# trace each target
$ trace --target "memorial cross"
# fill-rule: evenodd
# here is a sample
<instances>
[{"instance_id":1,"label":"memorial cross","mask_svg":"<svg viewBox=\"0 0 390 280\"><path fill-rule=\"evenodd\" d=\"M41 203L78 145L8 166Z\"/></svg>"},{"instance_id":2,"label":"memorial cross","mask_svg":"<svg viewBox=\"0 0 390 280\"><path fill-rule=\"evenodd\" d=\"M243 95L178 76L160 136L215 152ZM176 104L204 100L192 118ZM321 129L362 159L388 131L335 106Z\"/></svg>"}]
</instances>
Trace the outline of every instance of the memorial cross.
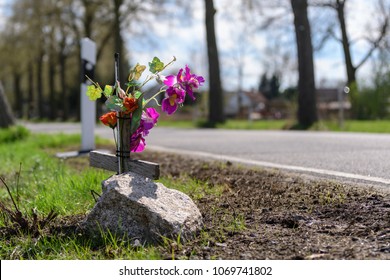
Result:
<instances>
[{"instance_id":1,"label":"memorial cross","mask_svg":"<svg viewBox=\"0 0 390 280\"><path fill-rule=\"evenodd\" d=\"M117 150L115 155L106 153L99 151L90 151L90 166L100 168L111 171L116 171L120 174L130 171L152 179L159 179L159 164L151 162L139 160L130 159L131 147L130 139L131 141L131 123L132 117L131 113L127 114L124 112L117 112L116 141ZM115 87L118 87L119 71L119 54L115 53Z\"/></svg>"}]
</instances>

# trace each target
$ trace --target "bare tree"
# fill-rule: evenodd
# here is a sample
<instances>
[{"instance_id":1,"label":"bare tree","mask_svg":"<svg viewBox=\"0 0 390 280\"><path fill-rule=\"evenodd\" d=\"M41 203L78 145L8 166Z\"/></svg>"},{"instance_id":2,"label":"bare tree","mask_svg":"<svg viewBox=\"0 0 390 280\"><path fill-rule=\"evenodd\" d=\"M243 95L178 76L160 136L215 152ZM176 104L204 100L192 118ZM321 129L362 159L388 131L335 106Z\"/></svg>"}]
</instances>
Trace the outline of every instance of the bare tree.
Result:
<instances>
[{"instance_id":1,"label":"bare tree","mask_svg":"<svg viewBox=\"0 0 390 280\"><path fill-rule=\"evenodd\" d=\"M353 42L348 33L348 28L346 20L347 0L329 0L327 1L315 1L313 5L331 8L336 12L340 30L341 38L337 38L333 31L331 29L330 31L335 39L336 38L342 45L344 55L346 71L347 75L348 85L355 86L356 82L356 73L359 68L368 61L368 60L373 54L375 50L377 50L385 39L389 29L390 11L389 13L390 7L381 0L377 1L378 7L378 17L375 17L379 20L377 36L366 36L364 39L368 42L370 46L366 52L358 62L353 62L351 47L352 49Z\"/></svg>"},{"instance_id":2,"label":"bare tree","mask_svg":"<svg viewBox=\"0 0 390 280\"><path fill-rule=\"evenodd\" d=\"M310 24L308 18L307 10L308 6L307 0L291 0L291 4L294 16L294 22L296 38L298 58L298 67L299 71L298 90L299 94L298 99L298 122L301 127L305 128L309 127L318 120L316 107L315 84L314 72L313 53Z\"/></svg>"},{"instance_id":3,"label":"bare tree","mask_svg":"<svg viewBox=\"0 0 390 280\"><path fill-rule=\"evenodd\" d=\"M223 96L220 75L220 69L218 51L216 40L215 32L214 17L216 10L214 6L213 0L205 0L205 18L207 41L207 46L209 66L209 113L208 120L210 124L222 123L225 119L223 109Z\"/></svg>"},{"instance_id":4,"label":"bare tree","mask_svg":"<svg viewBox=\"0 0 390 280\"><path fill-rule=\"evenodd\" d=\"M2 39L0 56L3 66L0 70L0 77L11 90L7 90L10 102L14 105L18 117L23 112L28 116L57 118L62 111L63 119L79 114L79 76L80 39L87 36L97 43L97 64L96 73L100 79L108 80L113 79L113 67L112 59L114 51L121 52L121 79L124 83L127 77L126 72L129 68L128 52L125 45L126 34L141 34L141 40L137 36L137 41L144 40L151 29L145 26L155 24L157 17L164 11L172 11L172 7L177 5L190 6L188 1L177 0L173 1L164 0L48 0L14 0L10 6L10 11L7 21L7 27L0 31ZM222 94L220 89L220 100L217 105L212 105L212 111L219 110L217 114L223 119ZM23 104L28 101L28 107Z\"/></svg>"}]
</instances>

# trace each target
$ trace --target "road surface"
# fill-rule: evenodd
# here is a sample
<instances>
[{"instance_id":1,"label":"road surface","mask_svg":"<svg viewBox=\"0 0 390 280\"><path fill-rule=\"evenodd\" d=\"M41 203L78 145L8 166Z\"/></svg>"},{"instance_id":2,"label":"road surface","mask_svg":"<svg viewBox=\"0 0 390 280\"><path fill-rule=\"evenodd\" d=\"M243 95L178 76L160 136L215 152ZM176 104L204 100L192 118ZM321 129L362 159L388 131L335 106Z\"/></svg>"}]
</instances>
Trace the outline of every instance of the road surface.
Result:
<instances>
[{"instance_id":1,"label":"road surface","mask_svg":"<svg viewBox=\"0 0 390 280\"><path fill-rule=\"evenodd\" d=\"M352 181L356 181L390 187L390 134L346 133L293 131L250 131L240 130L186 129L164 128L157 127L152 130L146 140L147 144L147 149L165 151L230 161L239 163L287 170ZM29 123L24 125L34 132L48 132L81 133L80 124L69 123L43 124L33 124ZM113 134L110 128L97 126L96 135L111 139Z\"/></svg>"}]
</instances>

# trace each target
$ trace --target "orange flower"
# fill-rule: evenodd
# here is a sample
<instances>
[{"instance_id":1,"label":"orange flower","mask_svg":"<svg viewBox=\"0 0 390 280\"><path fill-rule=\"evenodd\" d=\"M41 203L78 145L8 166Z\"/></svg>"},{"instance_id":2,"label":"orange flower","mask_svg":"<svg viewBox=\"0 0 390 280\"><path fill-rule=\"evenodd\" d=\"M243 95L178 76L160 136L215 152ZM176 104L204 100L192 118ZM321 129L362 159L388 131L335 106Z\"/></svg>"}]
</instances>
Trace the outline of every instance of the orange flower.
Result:
<instances>
[{"instance_id":1,"label":"orange flower","mask_svg":"<svg viewBox=\"0 0 390 280\"><path fill-rule=\"evenodd\" d=\"M105 125L110 127L110 128L114 129L117 123L117 119L116 112L110 112L103 115L99 118L101 122Z\"/></svg>"},{"instance_id":2,"label":"orange flower","mask_svg":"<svg viewBox=\"0 0 390 280\"><path fill-rule=\"evenodd\" d=\"M137 99L136 99L132 97L125 97L123 103L124 107L127 109L126 112L127 113L131 113L135 111L138 108Z\"/></svg>"}]
</instances>

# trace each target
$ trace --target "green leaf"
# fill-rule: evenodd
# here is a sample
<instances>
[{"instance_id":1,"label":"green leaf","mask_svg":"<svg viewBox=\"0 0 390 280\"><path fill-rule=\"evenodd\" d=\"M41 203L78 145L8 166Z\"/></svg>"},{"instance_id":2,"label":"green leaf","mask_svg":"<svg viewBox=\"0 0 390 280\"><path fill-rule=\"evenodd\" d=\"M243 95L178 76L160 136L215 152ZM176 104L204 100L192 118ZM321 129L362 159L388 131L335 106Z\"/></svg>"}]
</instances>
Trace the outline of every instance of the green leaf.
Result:
<instances>
[{"instance_id":1,"label":"green leaf","mask_svg":"<svg viewBox=\"0 0 390 280\"><path fill-rule=\"evenodd\" d=\"M154 57L152 61L153 62L149 62L149 71L154 74L163 70L164 68L164 63L160 61L160 59L156 57Z\"/></svg>"},{"instance_id":2,"label":"green leaf","mask_svg":"<svg viewBox=\"0 0 390 280\"><path fill-rule=\"evenodd\" d=\"M133 94L134 98L138 99L144 94L140 91L135 91Z\"/></svg>"},{"instance_id":3,"label":"green leaf","mask_svg":"<svg viewBox=\"0 0 390 280\"><path fill-rule=\"evenodd\" d=\"M139 87L140 85L140 83L135 81L130 81L124 84L128 87Z\"/></svg>"},{"instance_id":4,"label":"green leaf","mask_svg":"<svg viewBox=\"0 0 390 280\"><path fill-rule=\"evenodd\" d=\"M108 109L112 111L124 111L125 107L124 109L123 101L122 99L115 95L113 95L109 97L105 103Z\"/></svg>"},{"instance_id":5,"label":"green leaf","mask_svg":"<svg viewBox=\"0 0 390 280\"><path fill-rule=\"evenodd\" d=\"M109 97L113 94L114 90L113 91L113 86L107 85L106 85L104 89L104 93L103 91L104 95L108 98Z\"/></svg>"},{"instance_id":6,"label":"green leaf","mask_svg":"<svg viewBox=\"0 0 390 280\"><path fill-rule=\"evenodd\" d=\"M138 104L138 108L132 113L132 118L131 122L130 133L133 134L138 128L140 124L142 114L143 110L142 104L143 102L143 95L141 92L141 94L137 100Z\"/></svg>"}]
</instances>

